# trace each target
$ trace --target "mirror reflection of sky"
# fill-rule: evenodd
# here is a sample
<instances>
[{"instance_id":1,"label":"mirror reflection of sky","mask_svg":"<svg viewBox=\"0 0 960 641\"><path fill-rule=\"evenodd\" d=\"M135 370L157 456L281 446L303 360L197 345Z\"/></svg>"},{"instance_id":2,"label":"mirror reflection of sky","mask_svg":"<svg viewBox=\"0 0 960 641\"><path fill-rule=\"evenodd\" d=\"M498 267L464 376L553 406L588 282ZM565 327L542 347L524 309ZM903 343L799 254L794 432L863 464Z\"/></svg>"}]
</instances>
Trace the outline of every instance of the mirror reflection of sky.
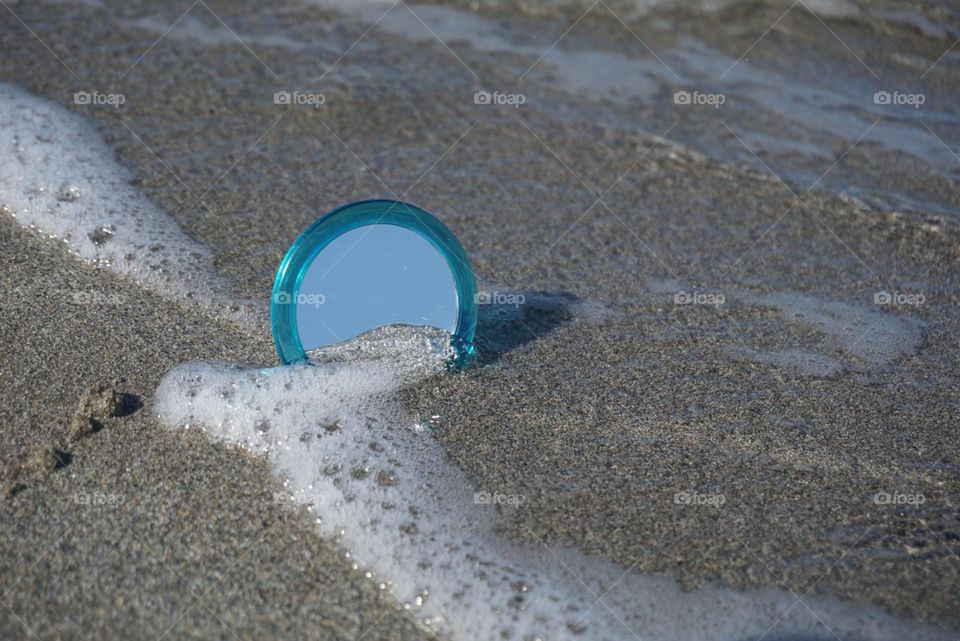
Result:
<instances>
[{"instance_id":1,"label":"mirror reflection of sky","mask_svg":"<svg viewBox=\"0 0 960 641\"><path fill-rule=\"evenodd\" d=\"M297 306L296 319L301 342L305 351L343 341L380 326L399 323L437 327L452 332L456 328L457 296L454 277L443 255L425 238L416 232L394 225L378 224L359 227L342 234L324 247L307 269L294 302Z\"/></svg>"}]
</instances>

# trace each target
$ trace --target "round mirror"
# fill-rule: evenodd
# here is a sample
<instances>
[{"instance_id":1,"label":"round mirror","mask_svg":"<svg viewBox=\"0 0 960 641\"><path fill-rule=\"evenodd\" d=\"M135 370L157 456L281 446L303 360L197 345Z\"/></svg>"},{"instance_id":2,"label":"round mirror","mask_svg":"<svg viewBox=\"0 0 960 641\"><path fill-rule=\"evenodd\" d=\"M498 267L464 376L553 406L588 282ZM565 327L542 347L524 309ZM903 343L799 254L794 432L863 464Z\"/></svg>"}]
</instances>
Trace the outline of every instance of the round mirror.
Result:
<instances>
[{"instance_id":1,"label":"round mirror","mask_svg":"<svg viewBox=\"0 0 960 641\"><path fill-rule=\"evenodd\" d=\"M476 324L475 281L464 249L452 234L436 217L410 204L387 200L370 200L344 206L325 215L303 232L287 253L276 276L270 315L276 347L282 363L304 361L312 350L347 341L378 328L401 325L437 328L449 333L457 358L473 352L472 342Z\"/></svg>"}]
</instances>

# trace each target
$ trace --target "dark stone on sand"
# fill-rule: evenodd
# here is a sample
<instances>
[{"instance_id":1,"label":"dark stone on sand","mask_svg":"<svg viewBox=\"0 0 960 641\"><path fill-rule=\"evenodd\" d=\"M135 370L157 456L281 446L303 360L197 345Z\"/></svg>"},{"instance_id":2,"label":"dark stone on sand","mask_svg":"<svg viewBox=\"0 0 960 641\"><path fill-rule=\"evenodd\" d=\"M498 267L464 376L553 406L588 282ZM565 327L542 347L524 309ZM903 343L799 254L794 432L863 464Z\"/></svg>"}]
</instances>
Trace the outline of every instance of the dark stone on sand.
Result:
<instances>
[{"instance_id":1,"label":"dark stone on sand","mask_svg":"<svg viewBox=\"0 0 960 641\"><path fill-rule=\"evenodd\" d=\"M2 494L4 498L11 498L15 496L26 488L26 484L19 481L12 481L3 485L2 490Z\"/></svg>"},{"instance_id":2,"label":"dark stone on sand","mask_svg":"<svg viewBox=\"0 0 960 641\"><path fill-rule=\"evenodd\" d=\"M24 470L29 473L34 474L48 474L64 467L70 463L72 457L70 453L55 446L47 446L36 450L31 454L24 465Z\"/></svg>"},{"instance_id":3,"label":"dark stone on sand","mask_svg":"<svg viewBox=\"0 0 960 641\"><path fill-rule=\"evenodd\" d=\"M119 382L110 383L102 383L94 385L80 398L77 409L71 419L68 430L68 439L71 444L103 429L105 419L127 416L142 407L142 403L137 396L119 391Z\"/></svg>"},{"instance_id":4,"label":"dark stone on sand","mask_svg":"<svg viewBox=\"0 0 960 641\"><path fill-rule=\"evenodd\" d=\"M18 480L19 470L17 466L7 466L0 470L0 494L4 498L11 498L21 491L26 488L26 485Z\"/></svg>"},{"instance_id":5,"label":"dark stone on sand","mask_svg":"<svg viewBox=\"0 0 960 641\"><path fill-rule=\"evenodd\" d=\"M98 431L103 428L103 424L90 416L78 413L73 416L70 423L68 434L68 440L73 443Z\"/></svg>"},{"instance_id":6,"label":"dark stone on sand","mask_svg":"<svg viewBox=\"0 0 960 641\"><path fill-rule=\"evenodd\" d=\"M397 478L395 474L389 471L385 470L381 470L377 475L376 480L378 485L386 487L393 486L397 485Z\"/></svg>"},{"instance_id":7,"label":"dark stone on sand","mask_svg":"<svg viewBox=\"0 0 960 641\"><path fill-rule=\"evenodd\" d=\"M76 414L81 416L85 416L95 419L105 419L122 415L125 405L125 396L116 388L117 382L107 384L103 383L92 386L85 396L81 398Z\"/></svg>"},{"instance_id":8,"label":"dark stone on sand","mask_svg":"<svg viewBox=\"0 0 960 641\"><path fill-rule=\"evenodd\" d=\"M327 432L332 433L341 430L341 424L337 421L329 421L321 424L321 427Z\"/></svg>"},{"instance_id":9,"label":"dark stone on sand","mask_svg":"<svg viewBox=\"0 0 960 641\"><path fill-rule=\"evenodd\" d=\"M94 229L88 234L88 238L95 244L99 246L107 243L111 239L115 232L112 225L108 226L102 226Z\"/></svg>"}]
</instances>

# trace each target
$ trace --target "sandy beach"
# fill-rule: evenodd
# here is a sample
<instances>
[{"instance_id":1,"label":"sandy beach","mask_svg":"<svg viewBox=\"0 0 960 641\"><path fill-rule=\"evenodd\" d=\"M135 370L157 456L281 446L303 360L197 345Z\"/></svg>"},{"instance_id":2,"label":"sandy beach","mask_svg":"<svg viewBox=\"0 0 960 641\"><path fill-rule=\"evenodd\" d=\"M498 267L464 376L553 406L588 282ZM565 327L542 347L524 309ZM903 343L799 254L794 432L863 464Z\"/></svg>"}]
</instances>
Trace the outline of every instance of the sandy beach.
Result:
<instances>
[{"instance_id":1,"label":"sandy beach","mask_svg":"<svg viewBox=\"0 0 960 641\"><path fill-rule=\"evenodd\" d=\"M275 271L290 242L314 219L344 202L375 197L404 199L436 213L461 241L492 304L481 305L475 366L414 381L397 392L397 411L419 426L466 492L518 498L491 511L491 530L519 554L596 559L617 576L674 581L684 593L753 594L774 590L807 633L782 632L745 610L723 610L730 639L885 638L876 630L834 635L820 604L861 605L936 639L956 636L960 548L958 233L960 14L934 3L778 2L687 7L666 3L536 3L520 8L454 2L439 4L252 2L9 2L0 21L0 287L0 481L0 637L12 639L363 639L470 638L457 621L427 622L350 553L357 542L318 530L318 513L291 502L276 459L159 417L156 392L170 370L189 361L221 361L256 369L279 365L265 314ZM582 603L597 616L645 599L586 578ZM571 639L595 638L584 614L562 622ZM621 638L674 638L624 623ZM100 186L71 192L61 173L75 170L78 184ZM296 104L296 96L323 96L321 104ZM513 97L488 105L477 92Z\"/></svg>"}]
</instances>

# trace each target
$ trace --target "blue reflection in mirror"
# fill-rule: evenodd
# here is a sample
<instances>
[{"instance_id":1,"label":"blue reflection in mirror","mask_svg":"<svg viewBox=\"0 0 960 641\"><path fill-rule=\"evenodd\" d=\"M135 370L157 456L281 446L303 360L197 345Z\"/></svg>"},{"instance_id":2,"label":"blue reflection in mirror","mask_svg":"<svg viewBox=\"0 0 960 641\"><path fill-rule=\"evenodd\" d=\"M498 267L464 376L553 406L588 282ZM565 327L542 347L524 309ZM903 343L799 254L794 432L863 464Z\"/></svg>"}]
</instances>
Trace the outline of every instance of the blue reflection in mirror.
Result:
<instances>
[{"instance_id":1,"label":"blue reflection in mirror","mask_svg":"<svg viewBox=\"0 0 960 641\"><path fill-rule=\"evenodd\" d=\"M419 233L394 225L375 224L354 228L335 238L317 254L302 278L296 303L296 321L301 344L306 351L348 340L372 329L391 324L404 324L441 328L452 334L455 330L458 301L454 277L442 253Z\"/></svg>"}]
</instances>

